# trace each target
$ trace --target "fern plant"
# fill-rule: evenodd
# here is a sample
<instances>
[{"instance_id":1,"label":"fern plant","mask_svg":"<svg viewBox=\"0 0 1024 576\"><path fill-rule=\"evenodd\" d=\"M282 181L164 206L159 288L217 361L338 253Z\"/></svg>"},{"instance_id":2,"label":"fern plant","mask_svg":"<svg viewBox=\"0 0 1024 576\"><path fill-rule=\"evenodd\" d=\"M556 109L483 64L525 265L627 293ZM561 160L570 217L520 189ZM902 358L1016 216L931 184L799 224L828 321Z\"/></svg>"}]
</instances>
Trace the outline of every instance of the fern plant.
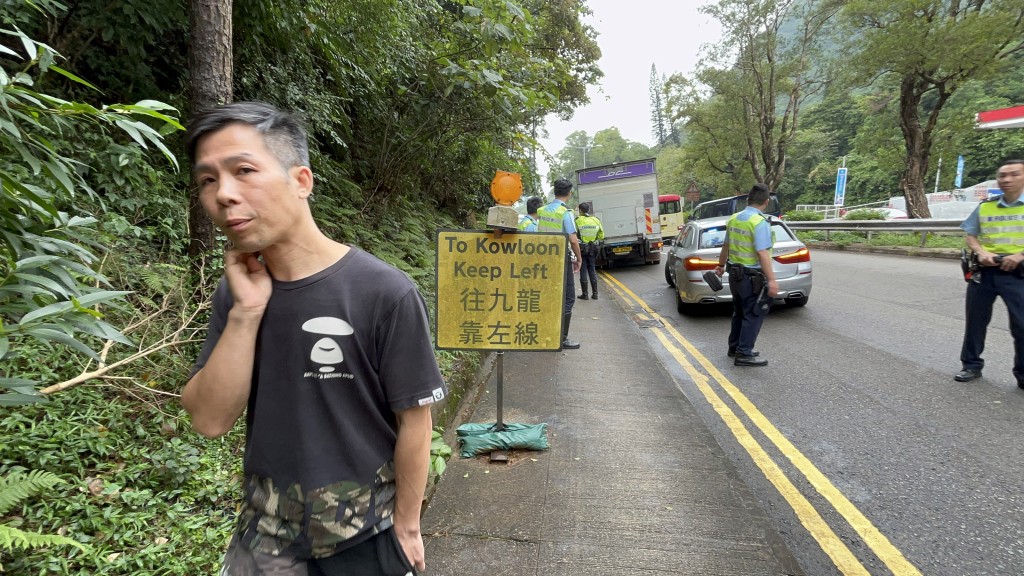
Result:
<instances>
[{"instance_id":1,"label":"fern plant","mask_svg":"<svg viewBox=\"0 0 1024 576\"><path fill-rule=\"evenodd\" d=\"M49 472L13 470L5 476L0 476L0 518L5 515L20 502L64 482L59 477ZM87 553L88 549L85 545L64 536L26 532L8 524L0 524L0 560L4 554L26 549L53 546L73 546ZM0 573L4 565L0 562Z\"/></svg>"}]
</instances>

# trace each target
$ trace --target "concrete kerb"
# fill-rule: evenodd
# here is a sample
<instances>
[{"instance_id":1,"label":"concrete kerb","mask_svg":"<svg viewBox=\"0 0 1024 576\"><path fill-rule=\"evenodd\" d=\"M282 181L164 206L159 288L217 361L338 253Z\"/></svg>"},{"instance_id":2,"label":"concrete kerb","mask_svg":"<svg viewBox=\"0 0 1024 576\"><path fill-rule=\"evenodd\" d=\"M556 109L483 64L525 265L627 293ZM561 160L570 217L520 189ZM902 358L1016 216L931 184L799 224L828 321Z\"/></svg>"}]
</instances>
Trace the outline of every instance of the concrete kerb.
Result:
<instances>
[{"instance_id":1,"label":"concrete kerb","mask_svg":"<svg viewBox=\"0 0 1024 576\"><path fill-rule=\"evenodd\" d=\"M481 354L480 364L472 379L460 383L463 392L451 417L444 421L438 421L438 414L444 411L447 405L438 406L432 413L434 420L434 426L440 426L444 429L442 436L445 442L452 450L452 458L457 458L459 448L456 436L456 428L462 424L470 421L474 413L494 369L496 355L492 352ZM421 515L426 509L435 491L440 477L432 476L428 479L421 510Z\"/></svg>"}]
</instances>

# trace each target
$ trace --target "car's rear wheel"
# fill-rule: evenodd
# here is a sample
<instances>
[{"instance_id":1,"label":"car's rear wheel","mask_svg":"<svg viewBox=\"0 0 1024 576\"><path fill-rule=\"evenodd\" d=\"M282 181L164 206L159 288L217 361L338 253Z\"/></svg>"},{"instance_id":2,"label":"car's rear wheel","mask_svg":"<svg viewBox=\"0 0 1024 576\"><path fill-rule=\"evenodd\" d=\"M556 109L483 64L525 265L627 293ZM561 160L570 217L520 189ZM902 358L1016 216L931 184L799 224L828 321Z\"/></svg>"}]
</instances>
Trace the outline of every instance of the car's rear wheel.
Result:
<instances>
[{"instance_id":1,"label":"car's rear wheel","mask_svg":"<svg viewBox=\"0 0 1024 576\"><path fill-rule=\"evenodd\" d=\"M667 283L669 287L675 287L675 282L672 276L669 262L666 262L665 269L665 278Z\"/></svg>"},{"instance_id":2,"label":"car's rear wheel","mask_svg":"<svg viewBox=\"0 0 1024 576\"><path fill-rule=\"evenodd\" d=\"M686 314L690 313L693 309L694 305L684 302L678 290L673 290L676 296L677 304L677 312L680 314Z\"/></svg>"}]
</instances>

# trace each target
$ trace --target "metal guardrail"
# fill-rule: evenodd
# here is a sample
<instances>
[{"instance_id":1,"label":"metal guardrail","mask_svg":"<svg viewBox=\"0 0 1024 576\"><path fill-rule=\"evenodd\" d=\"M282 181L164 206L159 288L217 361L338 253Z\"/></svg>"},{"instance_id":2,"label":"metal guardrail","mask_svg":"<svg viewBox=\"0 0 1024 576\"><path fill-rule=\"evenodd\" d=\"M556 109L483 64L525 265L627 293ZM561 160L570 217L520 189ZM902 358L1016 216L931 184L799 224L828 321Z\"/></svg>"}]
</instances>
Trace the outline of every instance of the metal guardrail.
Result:
<instances>
[{"instance_id":1,"label":"metal guardrail","mask_svg":"<svg viewBox=\"0 0 1024 576\"><path fill-rule=\"evenodd\" d=\"M823 214L825 218L839 218L843 213L854 210L862 209L883 208L889 206L889 200L882 200L858 205L848 206L825 205L821 204L817 205L796 205L795 210L817 212Z\"/></svg>"},{"instance_id":2,"label":"metal guardrail","mask_svg":"<svg viewBox=\"0 0 1024 576\"><path fill-rule=\"evenodd\" d=\"M925 245L929 233L940 233L961 232L960 227L962 220L958 219L907 219L905 220L833 220L811 221L786 221L787 226L794 230L821 231L826 232L825 241L829 240L830 233L836 231L847 231L866 232L869 240L874 232L908 232L921 234L921 246Z\"/></svg>"}]
</instances>

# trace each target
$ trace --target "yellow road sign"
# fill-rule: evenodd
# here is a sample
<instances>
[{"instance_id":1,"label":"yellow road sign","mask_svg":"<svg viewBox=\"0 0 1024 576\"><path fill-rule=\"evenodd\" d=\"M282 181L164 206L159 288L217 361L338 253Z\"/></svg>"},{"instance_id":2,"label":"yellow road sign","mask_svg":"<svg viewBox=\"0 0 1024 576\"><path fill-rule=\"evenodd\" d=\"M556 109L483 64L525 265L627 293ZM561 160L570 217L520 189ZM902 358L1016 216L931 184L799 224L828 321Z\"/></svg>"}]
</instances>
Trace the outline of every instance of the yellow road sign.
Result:
<instances>
[{"instance_id":1,"label":"yellow road sign","mask_svg":"<svg viewBox=\"0 0 1024 576\"><path fill-rule=\"evenodd\" d=\"M568 247L566 235L558 233L503 233L499 239L491 230L438 230L436 287L437 301L436 328L436 344L439 349L521 350L539 351L560 349L565 279L565 264Z\"/></svg>"}]
</instances>

